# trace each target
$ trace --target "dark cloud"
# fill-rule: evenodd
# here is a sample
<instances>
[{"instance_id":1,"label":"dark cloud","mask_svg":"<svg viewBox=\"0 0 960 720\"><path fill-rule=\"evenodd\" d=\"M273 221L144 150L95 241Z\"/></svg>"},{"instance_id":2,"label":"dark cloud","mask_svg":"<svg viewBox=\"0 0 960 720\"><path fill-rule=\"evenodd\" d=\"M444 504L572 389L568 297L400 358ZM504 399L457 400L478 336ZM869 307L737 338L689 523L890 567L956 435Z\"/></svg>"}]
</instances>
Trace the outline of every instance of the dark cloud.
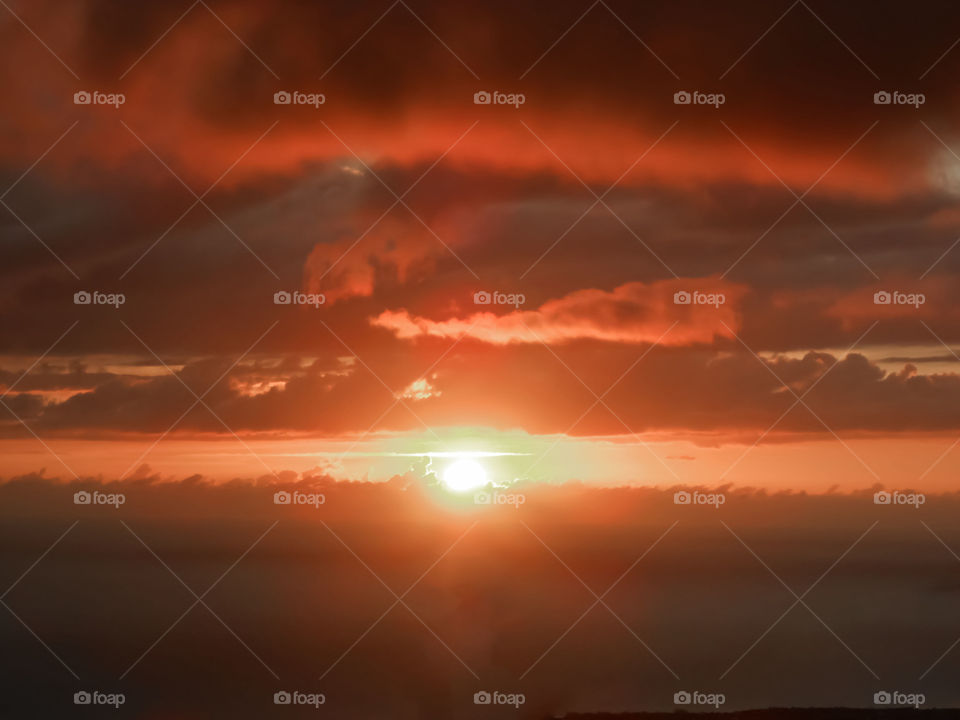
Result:
<instances>
[{"instance_id":1,"label":"dark cloud","mask_svg":"<svg viewBox=\"0 0 960 720\"><path fill-rule=\"evenodd\" d=\"M618 435L659 430L763 433L776 423L779 433L825 433L824 424L838 432L874 432L889 434L948 431L960 427L960 378L955 374L919 374L913 364L889 372L857 352L841 357L822 352L760 360L730 338L721 352L703 347L653 349L628 373L643 349L626 350L607 345L601 355L585 341L556 346L556 356L537 343L497 350L498 362L491 363L491 352L475 340L465 340L431 372L429 394L405 401L412 411L386 412L454 341L429 341L432 353L425 355L399 343L389 355L351 361L299 363L290 357L281 365L261 358L256 365L231 369L231 362L211 359L188 364L174 376L111 378L89 390L41 404L38 395L10 395L11 410L26 413L32 429L45 435L84 432L108 437L127 432L162 433L175 424L179 433L296 432L336 435L376 430L420 431L424 427L474 422L500 428L522 427L531 433L570 433L574 435ZM614 384L604 401L613 412L584 413L598 395ZM7 412L6 433L19 436L28 432ZM204 399L201 405L185 386Z\"/></svg>"},{"instance_id":2,"label":"dark cloud","mask_svg":"<svg viewBox=\"0 0 960 720\"><path fill-rule=\"evenodd\" d=\"M950 653L921 683L915 679L955 640L956 560L919 521L956 547L950 519L958 509L955 495L930 496L922 510L874 506L871 493L815 496L728 490L723 509L676 506L672 490L516 487L527 496L521 509L459 507L401 479L386 484L334 483L321 475L211 485L199 478L170 484L148 476L125 483L58 483L31 475L0 484L0 567L10 583L75 521L80 521L17 585L4 601L82 678L78 683L16 619L4 613L4 703L19 715L63 713L80 686L123 691L130 716L146 718L228 713L234 717L261 717L271 712L273 692L283 688L325 693L327 710L349 719L387 712L394 718L482 717L471 700L478 687L523 692L528 698L517 716L534 719L592 710L625 711L672 709L672 692L687 686L726 693L728 709L801 705L869 707L878 683L857 657L892 686L923 691L930 706L950 706L959 700L951 676L958 660ZM73 505L73 493L80 489L126 493L122 509ZM279 488L325 494L320 509L276 506L272 494ZM799 595L827 571L815 589L763 638L722 681L717 678L795 602L778 577ZM121 680L117 679L195 602L181 581L200 595L226 572L204 601L229 629L198 604ZM600 605L588 613L523 679L519 678L595 601L579 579L599 595L619 579L604 601L629 629ZM355 644L400 594L422 576L407 597ZM681 678L677 680L635 637L639 638Z\"/></svg>"},{"instance_id":3,"label":"dark cloud","mask_svg":"<svg viewBox=\"0 0 960 720\"><path fill-rule=\"evenodd\" d=\"M950 145L958 110L950 83L960 55L949 51L955 5L937 1L906 15L898 3L797 4L764 36L784 10L759 2L632 5L612 2L587 8L564 1L550 11L479 2L452 9L432 2L359 8L348 3L215 3L190 7L93 1L73 5L68 21L45 5L12 8L82 77L78 84L20 23L0 28L7 62L0 78L13 110L3 116L0 167L10 208L1 222L0 354L39 355L75 320L80 320L51 357L120 354L185 365L211 383L262 336L252 356L316 358L318 370L288 374L266 366L247 389L224 382L208 396L212 406L240 429L298 428L332 433L361 426L423 370L426 344L397 342L369 319L403 314L443 324L470 316L473 291L523 292L532 308L625 286L718 276L746 289L736 306L738 335L758 354L848 347L875 322L868 343L940 347L923 320L946 343L957 343L957 268L956 160L933 133ZM651 366L642 416L625 411L639 427L765 426L782 409L763 368L720 331L709 350L669 355L676 368ZM22 410L47 430L132 428L159 432L192 400L173 378L143 380L92 369L87 375L47 380L41 370L24 379L21 391L84 390L70 399L21 396ZM423 402L426 415L454 423L471 413L494 424L556 429L542 408L494 407L492 398L531 396L553 408L579 405L582 388L553 363L531 384L535 350L505 349L503 381L493 383L479 360L460 359L440 376L444 395ZM892 430L876 411L877 396L905 406L892 414L914 430L953 428L954 375L882 375L871 365L856 369L848 407L823 410L839 428ZM929 302L914 314L874 306L869 298L879 289L925 292ZM618 360L635 349L613 347L597 344L569 351L595 360L595 376L610 383ZM129 96L120 110L72 105L72 92L93 85ZM325 293L328 301L319 311L273 305L273 293L283 288ZM320 109L275 106L271 96L279 88L324 92L328 100ZM471 103L480 88L524 92L528 102L518 110ZM120 310L71 304L79 289L123 292L128 300ZM724 92L728 101L719 109L674 105L677 89ZM926 93L922 109L872 104L880 88ZM710 409L660 399L664 382L698 389ZM360 370L332 379L326 374L354 350L390 388ZM185 429L218 429L205 408L184 418ZM33 233L81 276L72 278ZM47 155L42 154L75 120L77 124ZM184 212L218 179L202 205ZM464 344L489 363L487 348ZM786 428L808 427L791 413ZM352 43L389 9L356 48ZM816 182L803 204L787 209ZM725 367L733 345L736 370Z\"/></svg>"}]
</instances>

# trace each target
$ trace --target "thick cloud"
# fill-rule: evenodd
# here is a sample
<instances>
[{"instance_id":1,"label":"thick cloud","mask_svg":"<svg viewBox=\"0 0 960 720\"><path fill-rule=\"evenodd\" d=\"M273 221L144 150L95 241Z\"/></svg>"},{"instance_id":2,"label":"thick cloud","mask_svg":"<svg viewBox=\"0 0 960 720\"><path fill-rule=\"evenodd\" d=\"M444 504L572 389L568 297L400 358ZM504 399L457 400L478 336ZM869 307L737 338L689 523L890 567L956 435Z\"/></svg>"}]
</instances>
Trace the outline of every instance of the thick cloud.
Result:
<instances>
[{"instance_id":1,"label":"thick cloud","mask_svg":"<svg viewBox=\"0 0 960 720\"><path fill-rule=\"evenodd\" d=\"M5 610L2 618L4 706L19 716L68 714L78 688L125 692L125 713L140 718L223 715L255 719L274 713L272 694L282 689L325 693L325 711L346 718L488 717L490 709L472 704L478 688L526 694L517 717L541 720L576 711L672 710L672 693L685 688L726 694L728 710L775 706L870 707L878 686L925 693L928 706L956 706L957 651L948 652L921 682L917 680L956 640L957 560L937 539L957 549L956 495L930 495L922 508L873 505L872 492L819 495L726 490L721 509L674 504L673 489L586 489L576 485L511 488L525 497L524 505L479 506L401 477L385 484L332 483L320 473L307 476L212 485L198 477L174 484L147 477L123 484L87 481L68 484L24 476L0 484L0 570L7 584L21 578L4 600L50 650ZM122 507L73 505L78 490L126 494ZM325 494L321 507L274 505L277 490ZM762 636L819 577L816 586L768 634ZM76 681L52 653L78 674Z\"/></svg>"},{"instance_id":2,"label":"thick cloud","mask_svg":"<svg viewBox=\"0 0 960 720\"><path fill-rule=\"evenodd\" d=\"M128 433L163 433L175 424L179 435L292 432L335 436L368 431L420 431L426 426L481 425L504 429L520 427L534 434L611 435L664 431L676 433L712 431L731 438L762 434L776 424L776 431L801 438L810 433L841 432L876 432L891 435L954 430L960 426L960 378L955 374L918 374L915 364L888 372L858 352L841 357L821 352L761 359L742 349L737 340L728 339L726 348L606 346L599 351L584 339L557 346L553 353L526 336L527 341L493 351L483 342L467 338L445 356L454 340L431 340L429 356L398 346L389 359L333 363L263 362L231 369L226 360L189 363L173 377L114 378L63 399L16 392L6 398L10 408L44 436L86 433L107 438ZM432 363L423 357L444 358L429 374L429 392L408 393ZM20 438L28 432L5 410L4 433ZM610 412L583 413L595 402L592 393L602 394ZM202 405L184 385L203 398ZM387 412L401 399L397 412Z\"/></svg>"},{"instance_id":3,"label":"thick cloud","mask_svg":"<svg viewBox=\"0 0 960 720\"><path fill-rule=\"evenodd\" d=\"M529 325L592 387L605 388L677 319L662 343L705 347L653 352L609 397L634 429L766 428L792 400L739 340L786 372L828 349L832 363L868 329L856 382L820 402L831 427L891 432L952 429L955 375L876 366L870 344L884 345L884 356L945 355L942 344L960 342L955 277L960 267L957 158L950 152L959 111L951 85L960 51L949 51L957 8L943 1L906 15L898 3L796 4L764 35L785 9L760 2L632 5L559 3L549 15L504 3L475 3L453 9L430 1L365 9L346 4L254 3L186 7L89 1L63 8L45 3L10 5L71 71L10 15L0 29L5 60L0 76L10 110L0 118L0 174L11 188L0 211L0 364L15 380L71 323L80 321L51 352L51 360L79 357L88 370L51 378L36 367L8 398L13 410L45 432L164 431L193 400L174 378L135 376L88 361L94 354L163 362L197 375L199 394L248 349L256 359L303 359L303 368L238 368L206 400L237 430L336 433L365 428L457 338L462 343L430 382L441 394L410 399L427 422L478 422L555 433L578 416L591 394L544 348L524 342ZM721 278L729 303L709 316L665 300L687 278ZM516 313L477 314L473 292L523 293L528 303ZM119 109L72 104L77 89L124 92L128 101ZM273 305L274 292L298 289L326 295L320 310ZM74 291L124 292L121 309L72 305ZM726 94L721 108L675 105L673 94L682 89ZM473 94L481 89L524 93L522 107L474 105ZM880 290L925 294L924 306L877 306L871 299ZM274 91L324 92L321 107L274 105ZM925 93L921 107L873 104L880 89ZM182 419L186 432L223 430L201 406ZM801 407L782 420L786 429L810 429ZM576 432L624 432L589 417ZM363 359L343 375L340 357ZM386 423L405 427L407 412Z\"/></svg>"}]
</instances>

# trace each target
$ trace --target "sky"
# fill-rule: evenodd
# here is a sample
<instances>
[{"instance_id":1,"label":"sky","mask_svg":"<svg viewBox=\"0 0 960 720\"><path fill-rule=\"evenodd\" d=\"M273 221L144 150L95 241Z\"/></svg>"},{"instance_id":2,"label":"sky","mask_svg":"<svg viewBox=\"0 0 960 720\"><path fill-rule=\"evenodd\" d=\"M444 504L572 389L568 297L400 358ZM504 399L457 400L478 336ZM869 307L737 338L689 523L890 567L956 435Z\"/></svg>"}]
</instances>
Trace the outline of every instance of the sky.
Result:
<instances>
[{"instance_id":1,"label":"sky","mask_svg":"<svg viewBox=\"0 0 960 720\"><path fill-rule=\"evenodd\" d=\"M0 606L0 709L62 715L73 691L126 691L134 718L207 718L227 701L233 717L264 717L282 687L324 693L343 718L482 717L470 697L484 688L528 695L520 717L675 709L674 691L727 692L730 709L801 705L866 707L881 689L928 693L930 706L955 706L957 469L960 456L960 39L960 10L953 1L728 0L506 2L225 0L0 0ZM599 614L555 639L589 607ZM396 613L377 630L384 602Z\"/></svg>"},{"instance_id":2,"label":"sky","mask_svg":"<svg viewBox=\"0 0 960 720\"><path fill-rule=\"evenodd\" d=\"M951 83L957 66L950 4L931 2L917 15L894 4L872 5L866 24L859 6L680 3L631 6L560 4L548 19L535 9L485 3L446 14L439 6L263 5L244 1L220 6L83 2L65 8L37 2L5 14L2 124L3 228L0 371L6 409L1 426L7 476L41 470L55 476L126 475L146 466L172 478L195 472L226 477L325 467L346 479L387 480L398 470L383 454L406 442L411 452L483 450L548 454L534 467L511 468L519 479L623 483L719 482L795 488L948 485L960 418L956 316L960 174ZM79 291L123 296L123 304L74 304ZM314 304L275 305L276 292L301 293ZM698 93L715 104L674 104L675 92ZM514 104L474 104L476 92L499 93ZM196 466L185 473L181 443L191 443ZM274 104L276 92L300 93L300 104ZM80 90L113 104L74 104ZM873 94L886 91L901 99L876 105ZM890 305L874 304L876 292L892 293Z\"/></svg>"}]
</instances>

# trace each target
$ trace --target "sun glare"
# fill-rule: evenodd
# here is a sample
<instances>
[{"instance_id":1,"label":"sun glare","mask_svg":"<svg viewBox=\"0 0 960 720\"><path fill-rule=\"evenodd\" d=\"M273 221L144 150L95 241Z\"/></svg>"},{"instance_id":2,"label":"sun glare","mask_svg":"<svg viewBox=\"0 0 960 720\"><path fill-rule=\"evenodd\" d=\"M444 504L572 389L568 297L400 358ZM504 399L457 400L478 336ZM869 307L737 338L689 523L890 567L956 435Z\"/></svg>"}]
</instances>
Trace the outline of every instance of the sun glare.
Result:
<instances>
[{"instance_id":1,"label":"sun glare","mask_svg":"<svg viewBox=\"0 0 960 720\"><path fill-rule=\"evenodd\" d=\"M480 488L487 484L487 475L481 464L472 458L461 458L448 465L443 473L442 480L447 489L456 492L464 492Z\"/></svg>"}]
</instances>

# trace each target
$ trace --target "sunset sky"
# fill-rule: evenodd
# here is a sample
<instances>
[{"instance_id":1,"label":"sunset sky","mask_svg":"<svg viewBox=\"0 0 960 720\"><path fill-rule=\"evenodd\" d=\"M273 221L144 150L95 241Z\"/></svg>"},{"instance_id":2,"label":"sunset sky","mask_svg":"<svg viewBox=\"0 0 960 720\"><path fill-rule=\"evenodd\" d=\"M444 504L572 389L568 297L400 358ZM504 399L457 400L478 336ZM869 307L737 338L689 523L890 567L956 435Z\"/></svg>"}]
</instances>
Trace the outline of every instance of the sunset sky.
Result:
<instances>
[{"instance_id":1,"label":"sunset sky","mask_svg":"<svg viewBox=\"0 0 960 720\"><path fill-rule=\"evenodd\" d=\"M7 693L62 686L66 703L77 679L146 696L137 718L202 718L209 688L237 694L238 717L257 717L281 676L327 692L347 719L389 716L407 720L472 716L475 679L523 689L532 698L523 717L540 720L552 713L665 708L684 682L730 691L732 708L866 704L881 686L923 687L937 705L956 705L956 527L960 421L960 7L952 0L729 0L506 2L225 0L0 0L0 579L0 606L0 647L0 715ZM428 566L405 621L351 642L381 612L379 591L407 588ZM197 594L239 563L238 576L153 650L150 644ZM549 645L616 578L605 630L589 622ZM523 490L525 508L476 508L475 489ZM324 507L278 508L274 494L296 486L329 496ZM678 508L682 487L723 493L726 508ZM124 508L82 507L73 494L94 489L130 496ZM878 490L926 493L923 507L876 508ZM181 696L156 690L180 669L191 680ZM792 593L801 619L773 630ZM379 670L377 694L364 685L365 663ZM202 679L222 666L231 678Z\"/></svg>"},{"instance_id":2,"label":"sunset sky","mask_svg":"<svg viewBox=\"0 0 960 720\"><path fill-rule=\"evenodd\" d=\"M960 158L953 78L960 64L950 23L933 21L950 3L931 3L921 18L892 6L863 23L854 4L824 8L744 3L737 11L697 2L649 6L562 5L546 19L532 8L486 5L447 14L432 6L291 5L280 12L252 2L208 5L94 3L32 4L4 18L3 117L3 291L0 299L3 473L71 476L131 474L239 476L322 467L338 477L384 479L407 470L390 452L481 450L526 453L505 472L521 479L657 484L687 482L819 489L840 485L947 485L960 423L958 304ZM320 307L274 305L280 290L324 295ZM924 93L924 105L875 105L874 92ZM124 294L122 307L73 304L80 291ZM76 91L124 94L122 106L73 104ZM722 106L674 104L680 90L724 94ZM274 105L277 91L323 94L323 105ZM923 294L924 304L875 305L876 291ZM675 305L677 291L723 294L720 305ZM524 95L522 106L473 103L477 91ZM475 304L477 290L521 296L522 304Z\"/></svg>"}]
</instances>

